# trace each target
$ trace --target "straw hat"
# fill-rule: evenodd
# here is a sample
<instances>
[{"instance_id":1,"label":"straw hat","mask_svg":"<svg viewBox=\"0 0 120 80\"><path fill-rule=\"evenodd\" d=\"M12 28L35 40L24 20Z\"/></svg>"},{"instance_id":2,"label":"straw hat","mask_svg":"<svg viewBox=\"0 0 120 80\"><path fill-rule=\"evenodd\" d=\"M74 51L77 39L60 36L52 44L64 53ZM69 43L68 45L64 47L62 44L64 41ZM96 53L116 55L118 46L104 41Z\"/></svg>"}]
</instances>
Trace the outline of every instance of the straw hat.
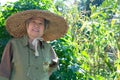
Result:
<instances>
[{"instance_id":1,"label":"straw hat","mask_svg":"<svg viewBox=\"0 0 120 80\"><path fill-rule=\"evenodd\" d=\"M40 10L26 10L26 11L15 13L17 14L12 15L9 17L8 18L6 21L6 28L9 33L14 37L17 38L21 37L26 34L26 32L25 21L32 17L41 17L49 21L48 27L45 32L43 36L41 37L43 37L45 41L49 41L57 39L61 37L67 32L68 28L67 22L66 22L64 18L48 11Z\"/></svg>"}]
</instances>

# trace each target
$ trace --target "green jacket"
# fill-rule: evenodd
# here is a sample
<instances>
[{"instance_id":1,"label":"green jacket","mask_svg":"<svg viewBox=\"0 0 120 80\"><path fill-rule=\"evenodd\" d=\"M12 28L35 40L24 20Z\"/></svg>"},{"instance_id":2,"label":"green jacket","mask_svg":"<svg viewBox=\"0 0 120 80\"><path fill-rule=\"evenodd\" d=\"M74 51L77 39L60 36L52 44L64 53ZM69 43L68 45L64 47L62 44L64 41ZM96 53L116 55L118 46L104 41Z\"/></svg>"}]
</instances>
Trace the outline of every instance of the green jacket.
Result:
<instances>
[{"instance_id":1,"label":"green jacket","mask_svg":"<svg viewBox=\"0 0 120 80\"><path fill-rule=\"evenodd\" d=\"M25 37L15 39L11 39L6 46L6 47L3 54L1 63L0 68L0 76L1 74L0 80L49 80L49 77L51 73L57 69L57 62L54 66L53 64L52 66L53 60L54 59L58 60L58 58L56 54L52 48L51 45L43 41L39 41L38 52L39 52L39 56L35 56L35 50L33 46L28 42L28 38L27 36L23 36ZM7 78L5 79L2 78ZM8 67L5 67L6 66Z\"/></svg>"}]
</instances>

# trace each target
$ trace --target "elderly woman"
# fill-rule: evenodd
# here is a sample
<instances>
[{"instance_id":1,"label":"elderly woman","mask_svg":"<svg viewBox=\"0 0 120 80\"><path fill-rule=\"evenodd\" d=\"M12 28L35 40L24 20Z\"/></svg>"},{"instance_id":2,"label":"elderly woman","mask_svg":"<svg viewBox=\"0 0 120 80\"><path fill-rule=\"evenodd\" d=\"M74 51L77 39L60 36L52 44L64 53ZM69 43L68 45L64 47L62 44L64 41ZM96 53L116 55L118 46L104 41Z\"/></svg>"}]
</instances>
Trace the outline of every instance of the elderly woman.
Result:
<instances>
[{"instance_id":1,"label":"elderly woman","mask_svg":"<svg viewBox=\"0 0 120 80\"><path fill-rule=\"evenodd\" d=\"M58 58L55 52L49 43L47 43L47 41L51 41L59 38L63 36L66 32L68 28L66 21L61 17L52 13L47 11L35 10L28 10L26 11L20 12L13 15L9 17L8 18L6 21L6 28L7 30L14 38L9 41L6 46L3 54L0 66L0 80L49 80L49 76L53 73L52 72L56 70L58 65Z\"/></svg>"}]
</instances>

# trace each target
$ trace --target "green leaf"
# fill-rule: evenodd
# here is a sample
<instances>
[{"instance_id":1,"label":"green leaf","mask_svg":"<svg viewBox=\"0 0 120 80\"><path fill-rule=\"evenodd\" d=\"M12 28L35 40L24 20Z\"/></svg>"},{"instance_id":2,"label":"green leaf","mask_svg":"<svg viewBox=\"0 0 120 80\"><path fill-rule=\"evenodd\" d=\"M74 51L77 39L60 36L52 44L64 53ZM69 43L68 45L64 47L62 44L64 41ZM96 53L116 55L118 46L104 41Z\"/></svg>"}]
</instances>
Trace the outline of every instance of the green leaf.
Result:
<instances>
[{"instance_id":1,"label":"green leaf","mask_svg":"<svg viewBox=\"0 0 120 80\"><path fill-rule=\"evenodd\" d=\"M84 57L89 58L89 56L87 52L86 51L82 51L81 53Z\"/></svg>"}]
</instances>

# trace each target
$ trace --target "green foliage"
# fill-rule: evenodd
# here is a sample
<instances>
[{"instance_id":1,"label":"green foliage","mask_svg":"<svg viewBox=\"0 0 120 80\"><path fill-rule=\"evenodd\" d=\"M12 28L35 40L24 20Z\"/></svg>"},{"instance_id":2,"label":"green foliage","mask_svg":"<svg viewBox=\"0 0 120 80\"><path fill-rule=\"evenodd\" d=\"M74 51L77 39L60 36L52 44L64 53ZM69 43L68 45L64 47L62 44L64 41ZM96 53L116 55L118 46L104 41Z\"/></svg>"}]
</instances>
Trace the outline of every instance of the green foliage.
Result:
<instances>
[{"instance_id":1,"label":"green foliage","mask_svg":"<svg viewBox=\"0 0 120 80\"><path fill-rule=\"evenodd\" d=\"M119 13L120 13L119 9L119 4L117 0L115 1L110 0L106 0L98 7L90 5L91 11L90 17L84 15L82 11L78 11L78 7L75 2L72 7L65 9L67 8L62 8L60 5L60 10L64 16L68 21L69 26L69 30L66 36L65 37L53 42L52 44L56 46L54 47L60 58L60 69L51 76L52 79L57 80L117 80L117 79L119 76L116 69L116 64L120 62L119 61L117 54L120 54L119 51L120 33L119 24L120 26L119 20L120 22L119 16L120 17ZM63 1L62 5L66 7L67 5ZM59 10L58 6L57 7ZM117 16L119 17L115 17L116 16Z\"/></svg>"}]
</instances>

